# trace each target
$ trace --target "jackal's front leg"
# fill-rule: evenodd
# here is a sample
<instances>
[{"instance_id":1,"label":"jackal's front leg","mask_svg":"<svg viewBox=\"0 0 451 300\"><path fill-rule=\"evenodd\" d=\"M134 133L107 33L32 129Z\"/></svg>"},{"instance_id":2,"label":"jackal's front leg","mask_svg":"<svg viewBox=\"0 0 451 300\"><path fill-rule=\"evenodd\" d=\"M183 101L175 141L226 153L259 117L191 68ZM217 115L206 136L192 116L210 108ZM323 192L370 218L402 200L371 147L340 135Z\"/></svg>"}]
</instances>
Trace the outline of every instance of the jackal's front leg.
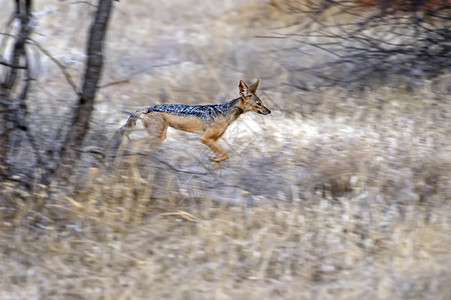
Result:
<instances>
[{"instance_id":1,"label":"jackal's front leg","mask_svg":"<svg viewBox=\"0 0 451 300\"><path fill-rule=\"evenodd\" d=\"M213 161L218 163L225 160L229 158L229 156L227 152L218 145L217 140L218 139L209 138L205 136L203 137L202 137L200 141L204 144L208 146L212 151L218 154L220 154L220 156L212 158L210 159Z\"/></svg>"}]
</instances>

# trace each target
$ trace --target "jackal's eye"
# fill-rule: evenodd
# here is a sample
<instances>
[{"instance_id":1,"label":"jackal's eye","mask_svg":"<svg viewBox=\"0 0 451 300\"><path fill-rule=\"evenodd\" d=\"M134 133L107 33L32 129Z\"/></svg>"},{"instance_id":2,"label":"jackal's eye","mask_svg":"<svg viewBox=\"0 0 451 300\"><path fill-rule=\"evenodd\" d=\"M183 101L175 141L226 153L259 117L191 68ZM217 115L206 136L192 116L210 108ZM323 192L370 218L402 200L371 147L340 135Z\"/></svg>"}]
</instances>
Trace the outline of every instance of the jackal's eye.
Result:
<instances>
[{"instance_id":1,"label":"jackal's eye","mask_svg":"<svg viewBox=\"0 0 451 300\"><path fill-rule=\"evenodd\" d=\"M261 106L261 102L256 102L257 107L258 106Z\"/></svg>"}]
</instances>

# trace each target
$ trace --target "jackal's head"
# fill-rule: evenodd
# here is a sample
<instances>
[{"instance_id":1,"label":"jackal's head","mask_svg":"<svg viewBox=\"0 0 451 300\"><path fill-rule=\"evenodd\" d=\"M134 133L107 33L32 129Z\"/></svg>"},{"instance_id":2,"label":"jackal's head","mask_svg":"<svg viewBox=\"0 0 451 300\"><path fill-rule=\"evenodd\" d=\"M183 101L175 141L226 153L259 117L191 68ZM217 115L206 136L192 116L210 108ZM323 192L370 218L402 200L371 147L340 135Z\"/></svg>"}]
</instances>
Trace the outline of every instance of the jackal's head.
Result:
<instances>
[{"instance_id":1,"label":"jackal's head","mask_svg":"<svg viewBox=\"0 0 451 300\"><path fill-rule=\"evenodd\" d=\"M265 115L272 113L267 107L265 107L263 103L256 94L256 92L260 82L260 78L256 82L249 86L242 80L240 80L239 87L240 94L243 108L244 112L253 111Z\"/></svg>"}]
</instances>

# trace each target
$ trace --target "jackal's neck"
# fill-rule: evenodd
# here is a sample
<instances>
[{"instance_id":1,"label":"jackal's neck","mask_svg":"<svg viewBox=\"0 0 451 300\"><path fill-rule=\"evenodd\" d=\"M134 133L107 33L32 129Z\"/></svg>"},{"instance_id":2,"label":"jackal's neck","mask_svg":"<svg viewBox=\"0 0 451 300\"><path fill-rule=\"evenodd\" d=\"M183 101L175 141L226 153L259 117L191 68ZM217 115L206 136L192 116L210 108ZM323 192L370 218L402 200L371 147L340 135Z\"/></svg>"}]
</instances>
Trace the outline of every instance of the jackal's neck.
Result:
<instances>
[{"instance_id":1,"label":"jackal's neck","mask_svg":"<svg viewBox=\"0 0 451 300\"><path fill-rule=\"evenodd\" d=\"M244 113L244 111L242 107L241 109L240 102L240 98L242 97L240 97L223 104L222 105L224 106L226 113L230 118L230 122L232 122L236 120L240 115Z\"/></svg>"}]
</instances>

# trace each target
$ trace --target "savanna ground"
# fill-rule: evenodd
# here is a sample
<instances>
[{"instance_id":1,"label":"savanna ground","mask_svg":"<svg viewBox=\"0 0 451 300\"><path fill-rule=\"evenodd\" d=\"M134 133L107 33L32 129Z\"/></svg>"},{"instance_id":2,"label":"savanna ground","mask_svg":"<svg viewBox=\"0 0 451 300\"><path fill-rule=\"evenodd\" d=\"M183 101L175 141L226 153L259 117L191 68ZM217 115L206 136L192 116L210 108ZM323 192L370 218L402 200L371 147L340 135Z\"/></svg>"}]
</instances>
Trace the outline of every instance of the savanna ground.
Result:
<instances>
[{"instance_id":1,"label":"savanna ground","mask_svg":"<svg viewBox=\"0 0 451 300\"><path fill-rule=\"evenodd\" d=\"M390 83L356 91L339 87L304 92L289 85L299 78L285 66L322 59L293 52L289 40L255 38L292 21L279 8L254 1L173 1L123 1L116 3L107 41L106 66L86 149L104 149L114 132L136 108L164 103L209 104L224 102L237 97L239 78L249 82L261 76L259 96L272 111L270 116L245 115L230 127L220 142L232 155L220 168L207 160L211 154L196 135L169 130L167 142L152 152L139 127L132 135L133 140L124 144L114 166L107 169L93 150L85 153L67 190L54 190L49 200L46 187L36 184L31 192L24 191L18 182L3 182L0 194L1 220L0 299L408 299L451 299L451 176L451 110L447 86L433 89L426 79L419 79L414 88L394 79ZM82 3L42 1L36 9L40 20L34 37L71 69L72 77L80 78L88 22L92 11ZM75 96L56 67L43 55L35 66L40 75L29 103L36 134L50 147L62 123L66 122ZM17 164L26 164L29 153L25 149L17 157Z\"/></svg>"}]
</instances>

